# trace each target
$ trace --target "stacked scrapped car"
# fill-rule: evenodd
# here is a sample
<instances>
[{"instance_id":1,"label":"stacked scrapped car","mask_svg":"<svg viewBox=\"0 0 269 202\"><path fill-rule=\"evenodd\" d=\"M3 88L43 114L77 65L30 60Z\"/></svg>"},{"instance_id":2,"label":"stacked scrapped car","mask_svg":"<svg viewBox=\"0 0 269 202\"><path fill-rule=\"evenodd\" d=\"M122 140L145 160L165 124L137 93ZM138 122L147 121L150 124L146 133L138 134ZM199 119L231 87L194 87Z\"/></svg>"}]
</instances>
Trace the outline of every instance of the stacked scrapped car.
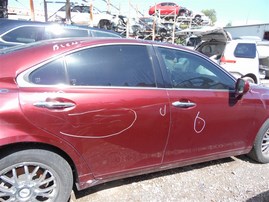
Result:
<instances>
[{"instance_id":1,"label":"stacked scrapped car","mask_svg":"<svg viewBox=\"0 0 269 202\"><path fill-rule=\"evenodd\" d=\"M70 8L71 14L71 22L77 24L88 25L92 24L95 27L111 30L115 22L114 21L116 17L117 16L113 15L106 13L102 12L95 7L93 7L92 19L91 23L90 16L90 7L85 5L81 5L71 4ZM66 17L66 6L64 6L58 10L54 15L50 17L49 21L58 21L62 22L65 21Z\"/></svg>"}]
</instances>

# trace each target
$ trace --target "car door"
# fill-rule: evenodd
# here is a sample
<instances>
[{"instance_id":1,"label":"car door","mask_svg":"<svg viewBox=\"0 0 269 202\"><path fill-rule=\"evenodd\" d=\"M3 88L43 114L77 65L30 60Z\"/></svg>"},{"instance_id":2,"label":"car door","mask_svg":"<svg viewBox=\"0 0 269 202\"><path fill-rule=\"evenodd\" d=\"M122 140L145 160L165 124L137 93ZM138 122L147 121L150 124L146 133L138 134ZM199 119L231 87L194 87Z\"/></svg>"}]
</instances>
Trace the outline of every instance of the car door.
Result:
<instances>
[{"instance_id":1,"label":"car door","mask_svg":"<svg viewBox=\"0 0 269 202\"><path fill-rule=\"evenodd\" d=\"M137 169L142 167L147 168L161 163L168 134L170 118L169 102L166 90L157 87L158 79L153 75L157 75L153 68L152 61L147 46L123 45L108 45L84 49L53 60L35 69L20 75L21 80L27 78L29 85L20 87L20 101L23 112L28 119L36 126L73 144L85 160L96 177L104 176L114 173L118 175L123 172Z\"/></svg>"},{"instance_id":2,"label":"car door","mask_svg":"<svg viewBox=\"0 0 269 202\"><path fill-rule=\"evenodd\" d=\"M239 154L249 145L248 138L253 131L252 129L254 125L253 119L253 115L255 108L249 107L251 102L247 98L240 100L234 99L233 92L235 81L229 75L209 60L190 52L159 47L157 50L163 66L164 75L167 75L172 87L168 92L170 98L171 114L171 129L164 160L164 163L175 161L193 161L199 158L209 159L215 156L227 156L236 150Z\"/></svg>"}]
</instances>

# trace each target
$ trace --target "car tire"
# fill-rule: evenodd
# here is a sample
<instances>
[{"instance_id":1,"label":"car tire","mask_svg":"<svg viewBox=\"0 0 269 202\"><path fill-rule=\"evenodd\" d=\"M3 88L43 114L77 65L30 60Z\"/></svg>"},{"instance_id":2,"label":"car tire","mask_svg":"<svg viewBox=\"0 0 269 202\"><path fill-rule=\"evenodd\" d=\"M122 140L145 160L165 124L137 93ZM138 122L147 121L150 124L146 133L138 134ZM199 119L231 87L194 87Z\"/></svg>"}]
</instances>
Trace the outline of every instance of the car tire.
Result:
<instances>
[{"instance_id":1,"label":"car tire","mask_svg":"<svg viewBox=\"0 0 269 202\"><path fill-rule=\"evenodd\" d=\"M167 35L167 30L163 28L161 28L158 30L158 34L162 37L168 36Z\"/></svg>"},{"instance_id":2,"label":"car tire","mask_svg":"<svg viewBox=\"0 0 269 202\"><path fill-rule=\"evenodd\" d=\"M112 28L112 23L108 20L100 20L100 22L98 24L98 28L102 29L111 30Z\"/></svg>"},{"instance_id":3,"label":"car tire","mask_svg":"<svg viewBox=\"0 0 269 202\"><path fill-rule=\"evenodd\" d=\"M263 163L269 163L269 120L267 120L262 126L259 131L255 139L253 147L251 151L248 155L249 157L258 162Z\"/></svg>"},{"instance_id":4,"label":"car tire","mask_svg":"<svg viewBox=\"0 0 269 202\"><path fill-rule=\"evenodd\" d=\"M46 150L36 149L29 149L25 150L17 151L7 155L0 159L0 198L6 201L68 201L71 194L73 183L73 177L71 168L67 162L67 161L57 154Z\"/></svg>"}]
</instances>

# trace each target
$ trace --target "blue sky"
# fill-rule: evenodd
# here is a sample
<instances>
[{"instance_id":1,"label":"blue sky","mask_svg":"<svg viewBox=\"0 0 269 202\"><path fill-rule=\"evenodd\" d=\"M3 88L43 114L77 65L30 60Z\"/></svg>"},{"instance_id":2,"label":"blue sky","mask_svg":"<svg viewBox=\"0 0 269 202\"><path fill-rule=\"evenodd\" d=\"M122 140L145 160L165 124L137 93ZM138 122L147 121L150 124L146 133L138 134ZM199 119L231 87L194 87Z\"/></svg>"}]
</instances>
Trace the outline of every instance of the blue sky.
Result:
<instances>
[{"instance_id":1,"label":"blue sky","mask_svg":"<svg viewBox=\"0 0 269 202\"><path fill-rule=\"evenodd\" d=\"M204 9L214 9L217 14L217 25L224 26L230 22L234 25L238 25L260 23L269 23L269 0L201 0L179 0L177 1L171 1L196 12L198 12ZM149 7L163 1L149 0L130 0L131 3L136 7L143 13L147 14ZM110 2L116 6L121 8L122 14L127 15L129 10L129 0L110 0ZM9 6L18 6L26 8L29 7L29 0L9 0ZM94 6L101 10L107 10L106 3L101 0L92 0ZM34 0L35 8L43 8L43 0ZM49 4L49 9L54 10L57 8L62 6L64 4ZM135 11L131 7L130 11L131 15L135 15ZM112 9L112 12L117 12ZM77 2L82 2L79 0L77 0Z\"/></svg>"}]
</instances>

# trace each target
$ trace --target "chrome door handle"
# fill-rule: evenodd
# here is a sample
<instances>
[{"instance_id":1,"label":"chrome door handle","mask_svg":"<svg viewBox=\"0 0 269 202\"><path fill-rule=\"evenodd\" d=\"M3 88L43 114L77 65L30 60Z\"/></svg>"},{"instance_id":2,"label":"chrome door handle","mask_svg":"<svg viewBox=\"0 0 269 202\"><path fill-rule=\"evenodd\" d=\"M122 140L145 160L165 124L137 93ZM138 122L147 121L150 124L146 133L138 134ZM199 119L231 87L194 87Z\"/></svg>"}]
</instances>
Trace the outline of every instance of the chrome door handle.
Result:
<instances>
[{"instance_id":1,"label":"chrome door handle","mask_svg":"<svg viewBox=\"0 0 269 202\"><path fill-rule=\"evenodd\" d=\"M75 104L70 102L49 102L39 101L41 102L37 102L33 104L34 106L42 108L53 109L60 109L69 108L75 106Z\"/></svg>"},{"instance_id":2,"label":"chrome door handle","mask_svg":"<svg viewBox=\"0 0 269 202\"><path fill-rule=\"evenodd\" d=\"M185 102L175 101L177 102L173 102L172 104L174 107L183 108L188 108L196 106L196 104L192 102Z\"/></svg>"}]
</instances>

